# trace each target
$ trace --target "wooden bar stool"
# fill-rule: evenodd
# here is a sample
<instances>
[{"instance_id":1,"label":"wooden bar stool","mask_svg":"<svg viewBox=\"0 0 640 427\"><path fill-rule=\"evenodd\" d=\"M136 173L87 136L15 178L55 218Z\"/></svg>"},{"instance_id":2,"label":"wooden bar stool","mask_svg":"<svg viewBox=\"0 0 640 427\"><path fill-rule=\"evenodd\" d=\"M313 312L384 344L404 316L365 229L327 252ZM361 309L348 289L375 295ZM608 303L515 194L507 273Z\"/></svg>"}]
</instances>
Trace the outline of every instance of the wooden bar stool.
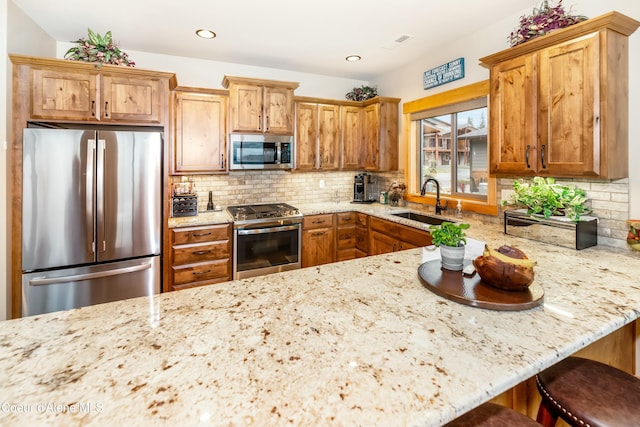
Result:
<instances>
[{"instance_id":1,"label":"wooden bar stool","mask_svg":"<svg viewBox=\"0 0 640 427\"><path fill-rule=\"evenodd\" d=\"M538 423L522 414L506 407L488 402L476 408L445 425L445 427L542 427Z\"/></svg>"},{"instance_id":2,"label":"wooden bar stool","mask_svg":"<svg viewBox=\"0 0 640 427\"><path fill-rule=\"evenodd\" d=\"M605 364L591 360L577 357L569 357L537 375L535 380L542 399L537 416L537 421L546 427L553 427L559 417L572 426L581 427L640 427L640 379L634 376Z\"/></svg>"}]
</instances>

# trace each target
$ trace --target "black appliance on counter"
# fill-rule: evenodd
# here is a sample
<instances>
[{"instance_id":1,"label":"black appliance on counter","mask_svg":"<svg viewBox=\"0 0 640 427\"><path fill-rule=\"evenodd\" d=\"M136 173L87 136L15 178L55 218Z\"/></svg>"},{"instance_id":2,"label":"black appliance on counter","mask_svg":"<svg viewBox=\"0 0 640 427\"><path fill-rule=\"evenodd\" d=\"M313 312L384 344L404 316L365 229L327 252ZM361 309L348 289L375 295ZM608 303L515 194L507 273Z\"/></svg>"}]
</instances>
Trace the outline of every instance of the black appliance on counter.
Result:
<instances>
[{"instance_id":1,"label":"black appliance on counter","mask_svg":"<svg viewBox=\"0 0 640 427\"><path fill-rule=\"evenodd\" d=\"M376 200L371 196L371 176L367 173L361 173L354 176L354 188L353 203L372 203Z\"/></svg>"},{"instance_id":2,"label":"black appliance on counter","mask_svg":"<svg viewBox=\"0 0 640 427\"><path fill-rule=\"evenodd\" d=\"M239 279L301 268L301 249L302 215L297 208L285 203L274 203L270 204L239 205L227 207L227 211L232 217L234 221L233 245L234 249L233 266L233 279Z\"/></svg>"}]
</instances>

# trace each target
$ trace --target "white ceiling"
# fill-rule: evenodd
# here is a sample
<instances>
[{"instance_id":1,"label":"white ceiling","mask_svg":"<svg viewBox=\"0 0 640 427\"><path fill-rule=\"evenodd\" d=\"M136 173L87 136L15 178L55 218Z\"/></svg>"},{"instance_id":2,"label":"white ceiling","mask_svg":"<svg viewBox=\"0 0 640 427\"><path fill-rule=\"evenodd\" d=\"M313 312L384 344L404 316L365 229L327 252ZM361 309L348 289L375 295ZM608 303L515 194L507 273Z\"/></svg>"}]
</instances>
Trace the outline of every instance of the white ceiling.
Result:
<instances>
[{"instance_id":1,"label":"white ceiling","mask_svg":"<svg viewBox=\"0 0 640 427\"><path fill-rule=\"evenodd\" d=\"M111 0L103 2L89 2L85 0L12 0L56 41L72 41L87 36L87 27L102 35L110 30L120 49L190 57L357 79L365 81L424 56L434 45L440 45L512 15L518 15L537 4L531 0L297 0ZM210 40L199 39L194 33L197 28L207 28L217 33L217 38ZM349 64L344 58L352 54L362 55L363 60ZM400 45L393 42L403 35L413 36Z\"/></svg>"}]
</instances>

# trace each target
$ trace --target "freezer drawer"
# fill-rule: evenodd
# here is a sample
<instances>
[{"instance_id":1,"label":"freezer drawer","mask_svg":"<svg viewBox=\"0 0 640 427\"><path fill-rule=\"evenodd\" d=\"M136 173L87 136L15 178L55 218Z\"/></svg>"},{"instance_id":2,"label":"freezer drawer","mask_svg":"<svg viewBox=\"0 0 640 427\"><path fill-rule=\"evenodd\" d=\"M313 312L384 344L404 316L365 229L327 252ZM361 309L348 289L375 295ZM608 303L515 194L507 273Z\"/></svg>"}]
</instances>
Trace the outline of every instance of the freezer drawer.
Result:
<instances>
[{"instance_id":1,"label":"freezer drawer","mask_svg":"<svg viewBox=\"0 0 640 427\"><path fill-rule=\"evenodd\" d=\"M156 294L160 292L161 263L159 256L109 263L91 266L23 274L22 279L22 316L29 316L131 298Z\"/></svg>"}]
</instances>

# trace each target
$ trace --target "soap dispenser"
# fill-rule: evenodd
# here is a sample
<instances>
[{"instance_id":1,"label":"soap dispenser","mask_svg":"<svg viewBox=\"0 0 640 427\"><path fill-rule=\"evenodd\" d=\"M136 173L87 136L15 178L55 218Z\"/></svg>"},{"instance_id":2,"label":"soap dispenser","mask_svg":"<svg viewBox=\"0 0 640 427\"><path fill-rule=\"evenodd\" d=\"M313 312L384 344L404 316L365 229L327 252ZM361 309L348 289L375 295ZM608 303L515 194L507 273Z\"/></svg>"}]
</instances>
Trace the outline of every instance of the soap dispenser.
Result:
<instances>
[{"instance_id":1,"label":"soap dispenser","mask_svg":"<svg viewBox=\"0 0 640 427\"><path fill-rule=\"evenodd\" d=\"M458 218L462 218L463 214L462 213L462 207L461 200L458 200L457 203L455 217Z\"/></svg>"}]
</instances>

